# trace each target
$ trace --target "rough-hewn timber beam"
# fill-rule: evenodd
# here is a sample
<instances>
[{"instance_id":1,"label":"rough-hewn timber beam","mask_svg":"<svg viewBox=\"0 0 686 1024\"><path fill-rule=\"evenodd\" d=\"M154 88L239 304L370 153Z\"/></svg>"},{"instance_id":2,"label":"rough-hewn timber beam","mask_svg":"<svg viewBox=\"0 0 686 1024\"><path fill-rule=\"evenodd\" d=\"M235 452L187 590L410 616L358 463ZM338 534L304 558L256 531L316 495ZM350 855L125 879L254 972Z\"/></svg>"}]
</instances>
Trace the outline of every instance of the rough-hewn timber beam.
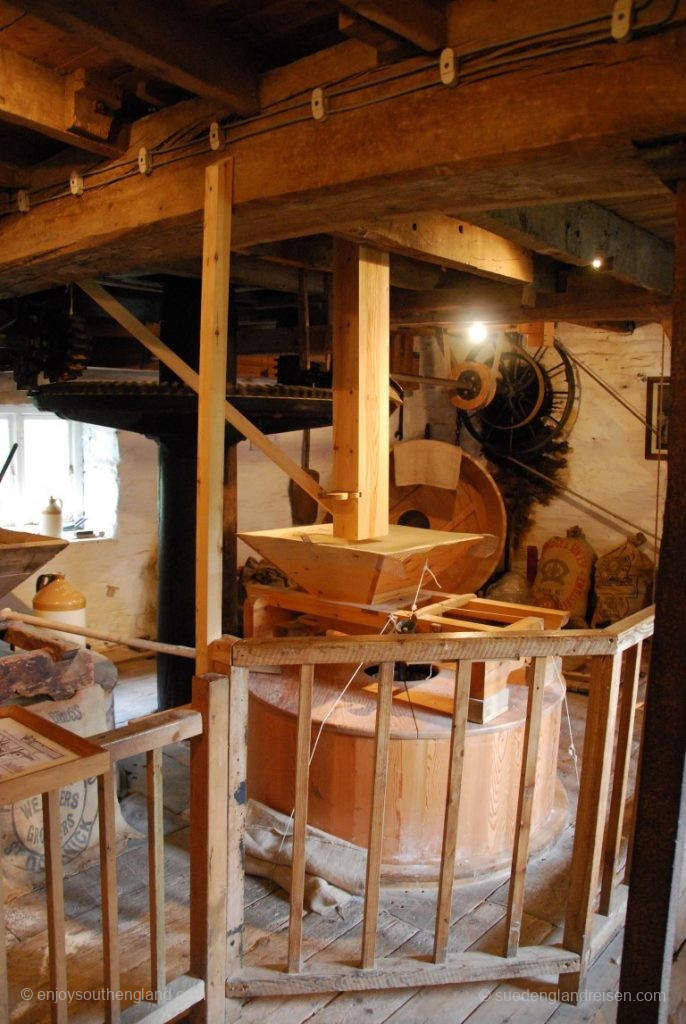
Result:
<instances>
[{"instance_id":1,"label":"rough-hewn timber beam","mask_svg":"<svg viewBox=\"0 0 686 1024\"><path fill-rule=\"evenodd\" d=\"M134 3L105 3L100 0L82 0L77 4L62 3L57 0L22 0L21 7L37 17L67 31L76 33L137 68L198 95L214 98L239 113L246 114L255 112L258 106L257 77L247 58L231 40L205 26L196 18L154 0L138 0Z\"/></svg>"},{"instance_id":2,"label":"rough-hewn timber beam","mask_svg":"<svg viewBox=\"0 0 686 1024\"><path fill-rule=\"evenodd\" d=\"M438 86L331 115L324 124L308 120L233 141L230 148L236 162L234 239L237 247L338 229L347 224L394 215L399 210L470 210L628 194L650 194L663 187L635 154L629 139L686 133L686 74L681 56L686 46L686 29L682 28L621 45L603 45L539 60L516 72L452 89ZM64 280L91 272L131 271L190 256L200 249L203 167L217 157L210 150L195 157L156 168L150 177L130 176L80 197L77 208L71 196L42 206L23 216L0 221L0 290L31 289L47 279ZM412 145L398 145L398 138L411 140Z\"/></svg>"},{"instance_id":3,"label":"rough-hewn timber beam","mask_svg":"<svg viewBox=\"0 0 686 1024\"><path fill-rule=\"evenodd\" d=\"M263 73L260 77L259 86L260 104L262 108L278 103L312 88L326 85L330 83L367 70L377 65L378 57L376 49L356 39L351 39L340 44L325 49L284 66Z\"/></svg>"},{"instance_id":4,"label":"rough-hewn timber beam","mask_svg":"<svg viewBox=\"0 0 686 1024\"><path fill-rule=\"evenodd\" d=\"M391 317L393 324L415 325L465 323L477 320L494 323L513 323L551 321L594 322L599 320L614 321L638 320L659 322L669 315L672 299L642 289L625 286L607 279L584 278L572 279L566 292L528 295L529 289L510 285L465 282L461 287L438 289L431 292L397 292L392 296Z\"/></svg>"},{"instance_id":5,"label":"rough-hewn timber beam","mask_svg":"<svg viewBox=\"0 0 686 1024\"><path fill-rule=\"evenodd\" d=\"M368 224L353 225L342 232L347 237L389 251L416 257L453 269L467 271L489 278L530 283L534 280L533 260L530 252L521 244L472 224L438 213L420 213Z\"/></svg>"},{"instance_id":6,"label":"rough-hewn timber beam","mask_svg":"<svg viewBox=\"0 0 686 1024\"><path fill-rule=\"evenodd\" d=\"M113 156L119 152L117 147L106 142L112 118L93 111L88 133L82 134L84 121L76 118L75 99L77 93L73 76L62 76L4 47L0 47L0 119L32 130L79 148L104 156Z\"/></svg>"},{"instance_id":7,"label":"rough-hewn timber beam","mask_svg":"<svg viewBox=\"0 0 686 1024\"><path fill-rule=\"evenodd\" d=\"M554 36L565 38L573 37L575 26L579 32L599 31L609 35L613 5L605 0L557 0L553 5L547 0L529 0L525 3L507 3L491 0L450 0L447 6L447 40L460 56L481 53L489 48L504 46L518 40L536 41L535 36L552 35L551 46L556 42ZM646 29L650 24L661 20L667 12L654 10L652 4L633 4L633 29ZM686 11L681 4L672 12L672 22L683 19Z\"/></svg>"},{"instance_id":8,"label":"rough-hewn timber beam","mask_svg":"<svg viewBox=\"0 0 686 1024\"><path fill-rule=\"evenodd\" d=\"M445 13L423 0L344 0L345 6L364 17L429 52L438 50L445 45L446 33L446 22Z\"/></svg>"},{"instance_id":9,"label":"rough-hewn timber beam","mask_svg":"<svg viewBox=\"0 0 686 1024\"><path fill-rule=\"evenodd\" d=\"M605 272L619 280L666 294L671 291L673 276L673 247L645 230L626 221L610 211L594 203L576 203L560 205L496 210L474 216L478 224L499 232L512 241L570 264L587 267L596 256L603 257Z\"/></svg>"}]
</instances>

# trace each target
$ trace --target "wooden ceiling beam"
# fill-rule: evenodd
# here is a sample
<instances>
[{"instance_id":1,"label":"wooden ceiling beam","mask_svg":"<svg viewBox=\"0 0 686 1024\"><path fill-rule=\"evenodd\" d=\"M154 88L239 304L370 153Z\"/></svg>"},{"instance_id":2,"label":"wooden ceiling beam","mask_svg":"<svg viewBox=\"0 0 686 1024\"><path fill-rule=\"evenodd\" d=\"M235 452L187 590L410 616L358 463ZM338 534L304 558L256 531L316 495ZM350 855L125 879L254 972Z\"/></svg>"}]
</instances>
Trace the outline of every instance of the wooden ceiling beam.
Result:
<instances>
[{"instance_id":1,"label":"wooden ceiling beam","mask_svg":"<svg viewBox=\"0 0 686 1024\"><path fill-rule=\"evenodd\" d=\"M393 97L393 84L375 87L378 102L330 115L326 123L298 119L274 132L263 129L251 136L239 126L236 141L229 141L236 163L234 240L237 248L310 234L329 233L346 225L393 216L400 210L483 210L516 205L654 193L657 179L636 154L630 139L686 134L686 81L680 56L686 48L686 29L682 28L625 44L601 46L538 60L515 72L451 89L439 87ZM218 157L208 149L194 157L157 167L148 178L134 174L84 195L75 209L73 197L56 200L22 216L0 220L0 287L12 289L20 276L25 289L32 278L67 280L89 272L138 271L199 253L203 168ZM154 121L150 118L148 146L154 145Z\"/></svg>"},{"instance_id":2,"label":"wooden ceiling beam","mask_svg":"<svg viewBox=\"0 0 686 1024\"><path fill-rule=\"evenodd\" d=\"M433 52L440 49L445 45L446 35L446 17L444 12L424 0L344 0L344 6L372 22L390 31L428 52Z\"/></svg>"},{"instance_id":3,"label":"wooden ceiling beam","mask_svg":"<svg viewBox=\"0 0 686 1024\"><path fill-rule=\"evenodd\" d=\"M107 141L112 119L110 115L97 112L95 108L95 95L83 74L64 76L42 66L5 47L0 47L0 120L6 121L99 155L111 157L119 153L120 149Z\"/></svg>"},{"instance_id":4,"label":"wooden ceiling beam","mask_svg":"<svg viewBox=\"0 0 686 1024\"><path fill-rule=\"evenodd\" d=\"M505 285L492 282L465 282L459 287L437 289L431 292L397 292L392 295L391 316L393 324L418 325L441 325L462 324L478 321L501 324L548 321L582 322L639 320L658 323L670 314L671 298L641 289L623 285L618 282L585 274L569 278L567 292L535 294L526 286Z\"/></svg>"},{"instance_id":5,"label":"wooden ceiling beam","mask_svg":"<svg viewBox=\"0 0 686 1024\"><path fill-rule=\"evenodd\" d=\"M265 108L293 97L319 86L324 86L328 84L368 70L378 65L378 54L376 48L356 39L350 40L325 49L284 66L265 72L260 76L259 85L260 107Z\"/></svg>"},{"instance_id":6,"label":"wooden ceiling beam","mask_svg":"<svg viewBox=\"0 0 686 1024\"><path fill-rule=\"evenodd\" d=\"M286 266L303 268L314 271L331 272L333 260L333 238L328 235L311 236L258 245L250 248L249 252L255 257ZM453 275L436 265L396 253L390 252L390 272L391 284L398 288L416 290L428 290L450 282Z\"/></svg>"},{"instance_id":7,"label":"wooden ceiling beam","mask_svg":"<svg viewBox=\"0 0 686 1024\"><path fill-rule=\"evenodd\" d=\"M593 202L547 206L524 207L491 211L473 216L476 223L501 233L513 242L572 265L589 266L596 257L601 258L605 272L621 281L666 294L671 291L674 271L673 247L650 233Z\"/></svg>"},{"instance_id":8,"label":"wooden ceiling beam","mask_svg":"<svg viewBox=\"0 0 686 1024\"><path fill-rule=\"evenodd\" d=\"M346 227L341 233L346 237L384 250L414 257L452 269L463 271L498 280L532 283L534 279L533 256L522 244L480 227L439 213L419 213L376 222Z\"/></svg>"},{"instance_id":9,"label":"wooden ceiling beam","mask_svg":"<svg viewBox=\"0 0 686 1024\"><path fill-rule=\"evenodd\" d=\"M105 3L100 0L79 0L79 4L68 4L53 0L22 0L22 9L44 21L80 36L140 70L198 95L211 98L240 114L252 114L258 109L258 84L256 72L245 54L219 30L211 29L197 18L155 0L138 0L134 3Z\"/></svg>"},{"instance_id":10,"label":"wooden ceiling beam","mask_svg":"<svg viewBox=\"0 0 686 1024\"><path fill-rule=\"evenodd\" d=\"M23 167L4 161L0 161L0 188L12 190L26 188L29 186L31 178L31 172L29 168Z\"/></svg>"}]
</instances>

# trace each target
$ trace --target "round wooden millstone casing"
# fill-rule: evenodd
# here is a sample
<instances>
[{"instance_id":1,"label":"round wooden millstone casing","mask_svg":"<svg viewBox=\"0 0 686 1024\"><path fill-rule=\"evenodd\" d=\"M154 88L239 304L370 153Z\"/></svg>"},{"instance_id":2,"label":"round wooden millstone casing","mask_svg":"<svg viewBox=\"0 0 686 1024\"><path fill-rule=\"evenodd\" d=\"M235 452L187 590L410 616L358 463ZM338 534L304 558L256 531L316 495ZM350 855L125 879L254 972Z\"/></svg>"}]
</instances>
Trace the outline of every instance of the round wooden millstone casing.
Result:
<instances>
[{"instance_id":1,"label":"round wooden millstone casing","mask_svg":"<svg viewBox=\"0 0 686 1024\"><path fill-rule=\"evenodd\" d=\"M430 881L437 878L440 862L450 741L451 716L409 706L394 699L392 711L390 751L383 848L383 877L386 882ZM512 855L525 724L527 689L522 685L509 685L509 709L487 725L468 723L459 821L456 877L464 880L509 868ZM312 825L361 846L367 846L372 780L376 695L363 689L374 680L360 672L323 727L310 768L308 821ZM298 682L295 668L279 674L251 673L248 758L248 796L289 815L293 808ZM566 821L566 797L556 773L564 684L554 671L546 683L533 812L531 852L542 849L558 836ZM314 744L321 725L355 666L319 666L315 672L312 738ZM432 682L452 693L454 666L439 666L440 673Z\"/></svg>"}]
</instances>

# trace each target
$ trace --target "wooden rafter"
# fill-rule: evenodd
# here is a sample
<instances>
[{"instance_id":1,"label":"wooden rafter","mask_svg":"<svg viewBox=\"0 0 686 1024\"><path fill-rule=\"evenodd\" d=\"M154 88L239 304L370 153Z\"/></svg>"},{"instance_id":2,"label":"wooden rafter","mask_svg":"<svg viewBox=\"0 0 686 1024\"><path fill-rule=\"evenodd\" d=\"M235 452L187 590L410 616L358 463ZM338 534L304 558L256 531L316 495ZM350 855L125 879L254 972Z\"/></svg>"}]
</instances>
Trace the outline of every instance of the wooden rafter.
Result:
<instances>
[{"instance_id":1,"label":"wooden rafter","mask_svg":"<svg viewBox=\"0 0 686 1024\"><path fill-rule=\"evenodd\" d=\"M531 283L534 277L533 262L530 252L520 244L477 226L437 213L422 213L398 217L384 221L352 226L344 230L345 235L382 249L416 257L453 269L464 270L490 278Z\"/></svg>"},{"instance_id":2,"label":"wooden rafter","mask_svg":"<svg viewBox=\"0 0 686 1024\"><path fill-rule=\"evenodd\" d=\"M438 50L445 44L446 32L446 22L445 13L424 0L344 0L345 6L370 21L413 43L422 49L430 52Z\"/></svg>"},{"instance_id":3,"label":"wooden rafter","mask_svg":"<svg viewBox=\"0 0 686 1024\"><path fill-rule=\"evenodd\" d=\"M600 46L535 62L530 68L456 89L425 89L331 116L324 124L300 120L273 132L265 131L233 141L230 149L236 162L234 239L237 247L332 230L353 222L386 217L399 209L492 209L494 205L529 205L534 201L649 193L657 187L653 174L637 160L627 140L629 133L647 138L686 131L686 77L676 56L686 47L686 28L620 45ZM87 271L140 270L199 252L202 194L200 169L216 157L209 151L160 167L146 180L132 175L85 196L76 218L71 197L43 205L23 218L0 221L0 285L29 290L48 279L68 280ZM531 91L537 96L537 117L530 117ZM573 119L569 112L569 94L578 98ZM397 146L398 138L413 138L412 146ZM366 138L375 140L361 151L359 143ZM463 125L456 147L455 123ZM602 93L603 104L590 102Z\"/></svg>"},{"instance_id":4,"label":"wooden rafter","mask_svg":"<svg viewBox=\"0 0 686 1024\"><path fill-rule=\"evenodd\" d=\"M90 108L90 117L80 102L81 95L87 91L85 81L82 77L77 80L74 76L62 76L4 47L0 47L0 119L35 131L66 143L100 155L112 157L119 152L119 148L107 142L112 116L95 112L92 94L88 93L85 106Z\"/></svg>"},{"instance_id":5,"label":"wooden rafter","mask_svg":"<svg viewBox=\"0 0 686 1024\"><path fill-rule=\"evenodd\" d=\"M566 292L536 294L520 287L484 282L465 282L458 287L439 288L429 292L401 292L392 296L391 321L397 325L449 325L479 320L495 323L518 323L565 320L573 322L620 321L635 320L659 322L669 316L671 301L668 296L658 295L639 288L631 288L610 280L583 275L577 278L570 278Z\"/></svg>"},{"instance_id":6,"label":"wooden rafter","mask_svg":"<svg viewBox=\"0 0 686 1024\"><path fill-rule=\"evenodd\" d=\"M587 267L596 256L602 259L604 271L619 280L667 294L671 291L673 276L673 247L650 233L594 203L576 203L561 205L497 210L475 216L477 223L499 232L512 241L570 264Z\"/></svg>"},{"instance_id":7,"label":"wooden rafter","mask_svg":"<svg viewBox=\"0 0 686 1024\"><path fill-rule=\"evenodd\" d=\"M213 98L238 113L246 114L254 112L258 107L257 76L245 54L240 51L233 41L210 29L175 6L173 10L154 0L139 0L134 4L117 4L103 3L98 0L84 0L77 5L61 3L55 0L22 0L22 8L39 18L60 28L80 35L142 71L202 96Z\"/></svg>"}]
</instances>

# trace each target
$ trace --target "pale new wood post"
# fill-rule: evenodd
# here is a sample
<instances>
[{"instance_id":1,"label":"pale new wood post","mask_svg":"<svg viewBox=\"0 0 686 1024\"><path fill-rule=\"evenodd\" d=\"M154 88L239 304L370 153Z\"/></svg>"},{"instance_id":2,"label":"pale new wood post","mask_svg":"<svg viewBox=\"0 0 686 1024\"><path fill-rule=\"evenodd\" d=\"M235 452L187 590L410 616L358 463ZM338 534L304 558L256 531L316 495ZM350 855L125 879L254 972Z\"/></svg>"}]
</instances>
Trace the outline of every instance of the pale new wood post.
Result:
<instances>
[{"instance_id":1,"label":"pale new wood post","mask_svg":"<svg viewBox=\"0 0 686 1024\"><path fill-rule=\"evenodd\" d=\"M98 777L99 842L104 972L105 985L111 996L105 1003L105 1024L117 1024L120 1019L120 1001L113 996L120 988L120 962L116 862L116 831L115 810L116 792L114 771L111 770Z\"/></svg>"},{"instance_id":2,"label":"pale new wood post","mask_svg":"<svg viewBox=\"0 0 686 1024\"><path fill-rule=\"evenodd\" d=\"M205 982L205 1000L191 1011L192 1024L219 1024L225 1018L225 977L226 955L228 759L227 737L229 729L229 685L226 676L194 676L191 705L203 715L203 733L191 739L191 793L190 797L192 841L190 851L190 973Z\"/></svg>"},{"instance_id":3,"label":"pale new wood post","mask_svg":"<svg viewBox=\"0 0 686 1024\"><path fill-rule=\"evenodd\" d=\"M42 794L47 908L47 920L50 986L52 994L50 1006L51 1020L54 1024L67 1024L67 999L59 997L67 991L66 953L60 817L59 808L59 789Z\"/></svg>"},{"instance_id":4,"label":"pale new wood post","mask_svg":"<svg viewBox=\"0 0 686 1024\"><path fill-rule=\"evenodd\" d=\"M524 901L525 880L528 857L542 716L547 658L535 658L527 668L528 699L518 801L518 805L506 923L505 956L514 956L518 952Z\"/></svg>"},{"instance_id":5,"label":"pale new wood post","mask_svg":"<svg viewBox=\"0 0 686 1024\"><path fill-rule=\"evenodd\" d=\"M164 844L162 780L162 747L147 752L146 758L147 837L148 857L150 942L151 962L151 991L162 992L166 985L165 895L164 868Z\"/></svg>"},{"instance_id":6,"label":"pale new wood post","mask_svg":"<svg viewBox=\"0 0 686 1024\"><path fill-rule=\"evenodd\" d=\"M333 452L332 485L338 491L360 492L360 497L347 503L344 511L334 511L334 534L354 541L388 535L389 467L389 255L335 237L333 257Z\"/></svg>"},{"instance_id":7,"label":"pale new wood post","mask_svg":"<svg viewBox=\"0 0 686 1024\"><path fill-rule=\"evenodd\" d=\"M302 666L300 676L296 754L294 811L293 820L291 894L290 903L288 954L288 973L299 972L302 967L302 919L304 899L309 772L313 683L314 671L313 666Z\"/></svg>"},{"instance_id":8,"label":"pale new wood post","mask_svg":"<svg viewBox=\"0 0 686 1024\"><path fill-rule=\"evenodd\" d=\"M594 656L591 664L590 685L579 795L563 941L563 948L581 955L580 971L560 976L560 990L569 995L577 995L584 982L585 973L589 965L589 947L594 917L604 833L621 667L621 655Z\"/></svg>"},{"instance_id":9,"label":"pale new wood post","mask_svg":"<svg viewBox=\"0 0 686 1024\"><path fill-rule=\"evenodd\" d=\"M208 644L222 634L222 573L224 456L228 326L229 284L233 175L233 160L229 158L207 168L205 174L205 193L199 371L196 548L196 669L199 675L209 670Z\"/></svg>"},{"instance_id":10,"label":"pale new wood post","mask_svg":"<svg viewBox=\"0 0 686 1024\"><path fill-rule=\"evenodd\" d=\"M390 727L394 673L394 662L385 662L380 665L378 688L378 704L376 717L373 786L370 816L370 826L366 868L365 895L361 961L361 968L372 968L375 962L376 934L378 916L382 850L389 755Z\"/></svg>"},{"instance_id":11,"label":"pale new wood post","mask_svg":"<svg viewBox=\"0 0 686 1024\"><path fill-rule=\"evenodd\" d=\"M599 912L607 916L611 909L613 891L622 838L630 763L631 763L634 726L640 671L642 642L625 651L623 665L621 703L609 815L604 844Z\"/></svg>"},{"instance_id":12,"label":"pale new wood post","mask_svg":"<svg viewBox=\"0 0 686 1024\"><path fill-rule=\"evenodd\" d=\"M457 844L457 830L464 763L466 732L472 671L472 662L460 661L456 670L455 700L451 731L450 754L445 817L437 905L433 958L436 963L445 963L446 948L449 935Z\"/></svg>"},{"instance_id":13,"label":"pale new wood post","mask_svg":"<svg viewBox=\"0 0 686 1024\"><path fill-rule=\"evenodd\" d=\"M248 675L248 668L231 667L229 681L228 783L228 854L227 861L228 893L226 924L227 937L226 970L227 978L239 970L242 964L244 907L244 846L247 799L246 777L247 769Z\"/></svg>"}]
</instances>

